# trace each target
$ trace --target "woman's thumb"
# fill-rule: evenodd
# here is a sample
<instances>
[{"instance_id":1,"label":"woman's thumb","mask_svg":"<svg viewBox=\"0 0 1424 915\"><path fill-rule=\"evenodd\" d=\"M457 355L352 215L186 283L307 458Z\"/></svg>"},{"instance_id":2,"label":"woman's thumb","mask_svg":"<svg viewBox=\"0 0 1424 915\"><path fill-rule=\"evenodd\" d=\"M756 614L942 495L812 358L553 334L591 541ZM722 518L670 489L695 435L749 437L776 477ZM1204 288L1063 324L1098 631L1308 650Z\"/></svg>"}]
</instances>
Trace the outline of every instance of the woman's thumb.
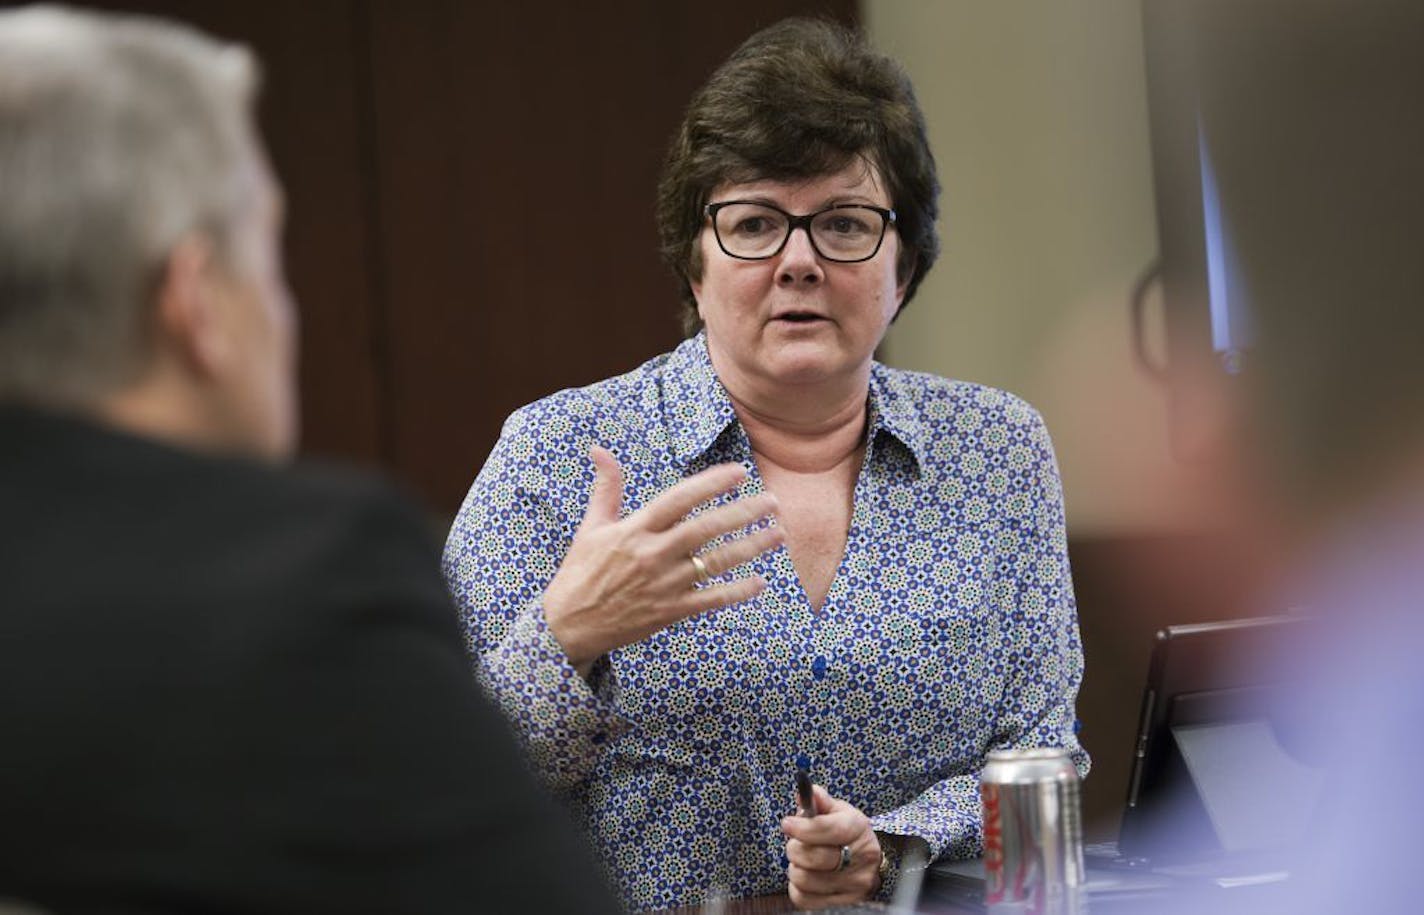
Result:
<instances>
[{"instance_id":1,"label":"woman's thumb","mask_svg":"<svg viewBox=\"0 0 1424 915\"><path fill-rule=\"evenodd\" d=\"M589 456L595 466L595 478L588 508L583 521L584 525L616 522L620 517L623 499L623 476L621 467L613 454L603 447L596 445L590 449Z\"/></svg>"}]
</instances>

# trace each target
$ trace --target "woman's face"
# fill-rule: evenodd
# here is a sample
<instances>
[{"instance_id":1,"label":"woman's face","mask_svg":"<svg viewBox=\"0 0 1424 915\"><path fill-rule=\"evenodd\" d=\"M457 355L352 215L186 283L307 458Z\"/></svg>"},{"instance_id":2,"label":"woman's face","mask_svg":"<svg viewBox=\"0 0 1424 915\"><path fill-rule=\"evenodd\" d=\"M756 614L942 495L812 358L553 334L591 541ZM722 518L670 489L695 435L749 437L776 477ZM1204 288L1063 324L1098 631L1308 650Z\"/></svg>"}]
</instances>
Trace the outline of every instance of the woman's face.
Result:
<instances>
[{"instance_id":1,"label":"woman's face","mask_svg":"<svg viewBox=\"0 0 1424 915\"><path fill-rule=\"evenodd\" d=\"M794 230L779 254L763 260L739 260L722 252L709 219L699 239L703 265L701 279L691 284L706 331L713 362L724 383L739 381L801 385L848 379L867 371L874 351L903 300L906 286L895 278L900 241L893 227L887 228L880 250L870 260L844 264L819 257L803 229ZM790 181L763 180L716 187L708 202L747 200L768 203L794 215L809 214L840 203L892 207L876 168L858 159L843 170L810 179Z\"/></svg>"}]
</instances>

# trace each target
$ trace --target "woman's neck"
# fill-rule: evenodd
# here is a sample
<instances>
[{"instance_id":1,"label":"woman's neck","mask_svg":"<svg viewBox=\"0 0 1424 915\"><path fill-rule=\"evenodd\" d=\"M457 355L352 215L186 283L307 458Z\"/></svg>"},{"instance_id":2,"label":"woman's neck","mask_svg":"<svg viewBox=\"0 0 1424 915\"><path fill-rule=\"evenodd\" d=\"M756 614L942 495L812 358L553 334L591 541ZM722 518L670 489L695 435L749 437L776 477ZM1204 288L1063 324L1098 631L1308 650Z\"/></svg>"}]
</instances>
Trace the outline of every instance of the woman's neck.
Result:
<instances>
[{"instance_id":1,"label":"woman's neck","mask_svg":"<svg viewBox=\"0 0 1424 915\"><path fill-rule=\"evenodd\" d=\"M745 431L758 462L769 462L779 469L796 473L816 474L832 471L857 455L864 442L867 409L867 391L844 397L837 403L814 400L783 402L756 401L743 398L729 388L728 392L735 411Z\"/></svg>"},{"instance_id":2,"label":"woman's neck","mask_svg":"<svg viewBox=\"0 0 1424 915\"><path fill-rule=\"evenodd\" d=\"M741 371L735 360L727 360L709 340L708 352L714 370L727 393L759 464L769 461L778 469L798 473L824 473L844 465L850 459L859 456L864 442L871 365L869 361L852 371L798 384Z\"/></svg>"}]
</instances>

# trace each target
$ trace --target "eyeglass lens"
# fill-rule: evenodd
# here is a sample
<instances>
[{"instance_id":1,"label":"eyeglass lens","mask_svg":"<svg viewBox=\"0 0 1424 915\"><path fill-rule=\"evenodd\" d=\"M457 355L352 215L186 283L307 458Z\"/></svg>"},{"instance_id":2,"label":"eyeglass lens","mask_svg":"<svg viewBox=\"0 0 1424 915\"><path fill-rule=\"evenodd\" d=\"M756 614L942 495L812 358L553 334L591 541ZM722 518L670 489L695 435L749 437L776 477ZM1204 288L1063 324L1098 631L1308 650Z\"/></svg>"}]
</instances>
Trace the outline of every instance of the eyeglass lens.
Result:
<instances>
[{"instance_id":1,"label":"eyeglass lens","mask_svg":"<svg viewBox=\"0 0 1424 915\"><path fill-rule=\"evenodd\" d=\"M810 234L813 245L821 256L831 260L854 261L868 258L877 250L885 229L885 216L869 207L851 205L836 207L814 214L810 222ZM789 216L774 207L751 203L731 203L716 210L714 226L720 243L729 255L744 258L764 258L776 254L788 237Z\"/></svg>"}]
</instances>

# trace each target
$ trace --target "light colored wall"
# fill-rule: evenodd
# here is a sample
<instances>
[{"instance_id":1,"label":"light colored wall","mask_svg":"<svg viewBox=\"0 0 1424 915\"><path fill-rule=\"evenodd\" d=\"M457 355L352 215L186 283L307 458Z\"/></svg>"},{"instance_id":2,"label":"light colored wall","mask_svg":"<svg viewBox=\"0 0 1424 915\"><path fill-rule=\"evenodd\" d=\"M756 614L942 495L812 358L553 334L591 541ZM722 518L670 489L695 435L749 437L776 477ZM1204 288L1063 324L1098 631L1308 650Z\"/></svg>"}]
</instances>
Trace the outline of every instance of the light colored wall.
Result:
<instances>
[{"instance_id":1,"label":"light colored wall","mask_svg":"<svg viewBox=\"0 0 1424 915\"><path fill-rule=\"evenodd\" d=\"M881 353L890 364L988 384L1022 395L1043 413L1054 438L1065 486L1070 529L1075 535L1179 529L1197 523L1191 474L1168 455L1165 395L1132 364L1127 298L1135 279L1157 251L1139 0L864 0L863 20L874 45L906 65L929 124L942 184L941 259L888 337Z\"/></svg>"}]
</instances>

